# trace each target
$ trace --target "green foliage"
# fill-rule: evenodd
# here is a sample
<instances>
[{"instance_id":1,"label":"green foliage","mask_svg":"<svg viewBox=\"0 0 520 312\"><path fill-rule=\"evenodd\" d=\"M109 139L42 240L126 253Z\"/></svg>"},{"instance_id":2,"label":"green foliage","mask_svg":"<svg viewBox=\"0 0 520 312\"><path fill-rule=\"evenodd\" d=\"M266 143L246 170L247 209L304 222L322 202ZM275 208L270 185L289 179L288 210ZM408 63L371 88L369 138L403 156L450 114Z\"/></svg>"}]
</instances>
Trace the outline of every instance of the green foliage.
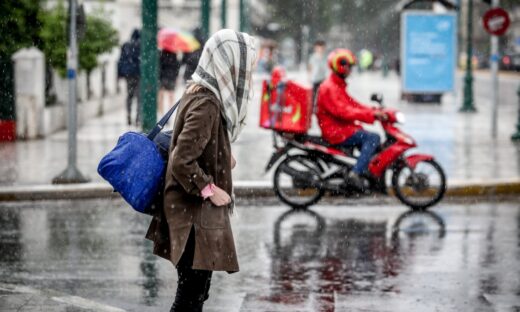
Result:
<instances>
[{"instance_id":1,"label":"green foliage","mask_svg":"<svg viewBox=\"0 0 520 312\"><path fill-rule=\"evenodd\" d=\"M66 60L67 44L66 31L67 12L61 0L56 7L49 11L41 11L39 16L42 26L39 34L42 40L42 49L47 59L47 63L60 73L60 75L65 76L66 70Z\"/></svg>"},{"instance_id":2,"label":"green foliage","mask_svg":"<svg viewBox=\"0 0 520 312\"><path fill-rule=\"evenodd\" d=\"M38 19L38 13L41 1L39 0L0 0L0 28L3 32L0 36L0 55L8 57L18 50L25 47L29 47L34 45L39 46L38 28L41 26Z\"/></svg>"},{"instance_id":3,"label":"green foliage","mask_svg":"<svg viewBox=\"0 0 520 312\"><path fill-rule=\"evenodd\" d=\"M63 76L66 74L67 33L67 11L60 1L55 9L40 13L40 19L42 22L42 27L40 33L43 43L43 50L49 63L55 69ZM84 37L78 40L79 58L78 62L79 68L90 72L98 65L97 58L102 53L108 52L114 47L118 45L118 36L117 32L106 18L93 15L87 15L87 25Z\"/></svg>"},{"instance_id":4,"label":"green foliage","mask_svg":"<svg viewBox=\"0 0 520 312\"><path fill-rule=\"evenodd\" d=\"M40 26L37 16L41 0L0 0L0 29L3 31L0 35L0 119L15 119L14 96L14 76L11 59L12 55L21 48L40 45L38 34L38 30Z\"/></svg>"},{"instance_id":5,"label":"green foliage","mask_svg":"<svg viewBox=\"0 0 520 312\"><path fill-rule=\"evenodd\" d=\"M80 41L79 46L80 55L79 56L79 66L88 72L92 71L98 65L97 60L97 56L103 53L110 52L110 50L118 45L118 33L112 26L109 21L103 18L92 15L88 15L87 18L87 26L84 38Z\"/></svg>"}]
</instances>

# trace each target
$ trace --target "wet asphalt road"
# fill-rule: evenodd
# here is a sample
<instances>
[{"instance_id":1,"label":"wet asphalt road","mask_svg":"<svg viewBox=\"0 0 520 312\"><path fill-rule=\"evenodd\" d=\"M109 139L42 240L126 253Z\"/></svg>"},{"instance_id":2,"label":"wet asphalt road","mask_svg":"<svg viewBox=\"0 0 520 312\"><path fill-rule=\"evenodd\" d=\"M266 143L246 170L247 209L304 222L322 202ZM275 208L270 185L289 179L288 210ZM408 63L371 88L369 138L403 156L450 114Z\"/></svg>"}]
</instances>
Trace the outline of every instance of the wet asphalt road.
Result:
<instances>
[{"instance_id":1,"label":"wet asphalt road","mask_svg":"<svg viewBox=\"0 0 520 312\"><path fill-rule=\"evenodd\" d=\"M432 213L410 214L401 205L317 206L306 212L287 213L288 208L280 205L268 206L259 204L240 208L232 220L242 272L235 274L218 273L214 275L211 292L204 311L520 311L520 201L512 199L506 202L474 202L466 204L442 204L432 209ZM39 202L0 204L0 311L168 311L176 288L176 275L171 263L151 255L151 244L143 239L149 219L130 210L121 200Z\"/></svg>"}]
</instances>

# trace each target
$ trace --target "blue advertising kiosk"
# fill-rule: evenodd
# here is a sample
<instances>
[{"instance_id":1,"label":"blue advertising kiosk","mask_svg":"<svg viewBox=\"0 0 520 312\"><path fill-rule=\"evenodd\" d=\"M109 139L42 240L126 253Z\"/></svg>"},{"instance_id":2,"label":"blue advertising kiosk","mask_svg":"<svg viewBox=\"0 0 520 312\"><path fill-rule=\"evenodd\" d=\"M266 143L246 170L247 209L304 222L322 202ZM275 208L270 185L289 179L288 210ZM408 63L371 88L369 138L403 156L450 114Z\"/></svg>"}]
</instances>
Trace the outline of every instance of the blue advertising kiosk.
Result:
<instances>
[{"instance_id":1,"label":"blue advertising kiosk","mask_svg":"<svg viewBox=\"0 0 520 312\"><path fill-rule=\"evenodd\" d=\"M443 93L455 91L455 78L457 63L457 14L452 12L441 13L425 10L407 10L412 3L421 2L416 0L405 6L401 15L401 70L402 98L412 102L440 102ZM438 1L446 6L446 1Z\"/></svg>"}]
</instances>

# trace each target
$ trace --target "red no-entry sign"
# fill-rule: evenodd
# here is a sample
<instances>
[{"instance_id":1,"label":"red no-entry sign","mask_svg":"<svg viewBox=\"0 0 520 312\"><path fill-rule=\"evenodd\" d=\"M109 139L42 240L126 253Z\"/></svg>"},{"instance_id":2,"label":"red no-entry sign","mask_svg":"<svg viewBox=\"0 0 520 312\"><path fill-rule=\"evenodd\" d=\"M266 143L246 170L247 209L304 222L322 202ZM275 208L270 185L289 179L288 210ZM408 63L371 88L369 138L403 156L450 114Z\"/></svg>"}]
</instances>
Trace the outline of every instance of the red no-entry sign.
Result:
<instances>
[{"instance_id":1,"label":"red no-entry sign","mask_svg":"<svg viewBox=\"0 0 520 312\"><path fill-rule=\"evenodd\" d=\"M486 31L492 35L500 36L504 34L507 30L510 24L510 20L509 15L504 9L500 8L492 8L485 13L483 17L483 24Z\"/></svg>"}]
</instances>

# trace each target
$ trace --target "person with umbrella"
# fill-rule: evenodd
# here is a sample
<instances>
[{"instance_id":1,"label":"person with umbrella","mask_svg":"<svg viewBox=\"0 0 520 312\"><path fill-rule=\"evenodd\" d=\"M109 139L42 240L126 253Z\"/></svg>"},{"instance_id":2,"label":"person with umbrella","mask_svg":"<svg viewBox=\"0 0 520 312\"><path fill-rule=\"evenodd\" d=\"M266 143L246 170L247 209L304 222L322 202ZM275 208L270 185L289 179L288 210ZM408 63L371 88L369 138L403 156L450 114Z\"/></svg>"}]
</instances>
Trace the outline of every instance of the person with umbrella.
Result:
<instances>
[{"instance_id":1,"label":"person with umbrella","mask_svg":"<svg viewBox=\"0 0 520 312\"><path fill-rule=\"evenodd\" d=\"M158 34L158 45L161 50L175 53L182 52L183 56L181 64L186 64L184 75L186 81L190 79L197 66L203 48L204 38L201 31L195 30L194 35L174 28L162 28Z\"/></svg>"},{"instance_id":2,"label":"person with umbrella","mask_svg":"<svg viewBox=\"0 0 520 312\"><path fill-rule=\"evenodd\" d=\"M190 53L201 48L198 40L190 34L174 28L161 28L157 38L160 51L159 67L160 85L158 108L159 112L162 116L164 107L165 97L169 99L168 103L172 103L174 99L174 91L177 78L181 64L178 60L177 55L179 53Z\"/></svg>"},{"instance_id":3,"label":"person with umbrella","mask_svg":"<svg viewBox=\"0 0 520 312\"><path fill-rule=\"evenodd\" d=\"M184 80L185 82L191 79L191 77L195 71L204 46L205 40L203 33L201 28L198 27L193 30L193 35L200 44L200 48L192 52L186 53L183 55L182 62L185 66L184 75Z\"/></svg>"}]
</instances>

